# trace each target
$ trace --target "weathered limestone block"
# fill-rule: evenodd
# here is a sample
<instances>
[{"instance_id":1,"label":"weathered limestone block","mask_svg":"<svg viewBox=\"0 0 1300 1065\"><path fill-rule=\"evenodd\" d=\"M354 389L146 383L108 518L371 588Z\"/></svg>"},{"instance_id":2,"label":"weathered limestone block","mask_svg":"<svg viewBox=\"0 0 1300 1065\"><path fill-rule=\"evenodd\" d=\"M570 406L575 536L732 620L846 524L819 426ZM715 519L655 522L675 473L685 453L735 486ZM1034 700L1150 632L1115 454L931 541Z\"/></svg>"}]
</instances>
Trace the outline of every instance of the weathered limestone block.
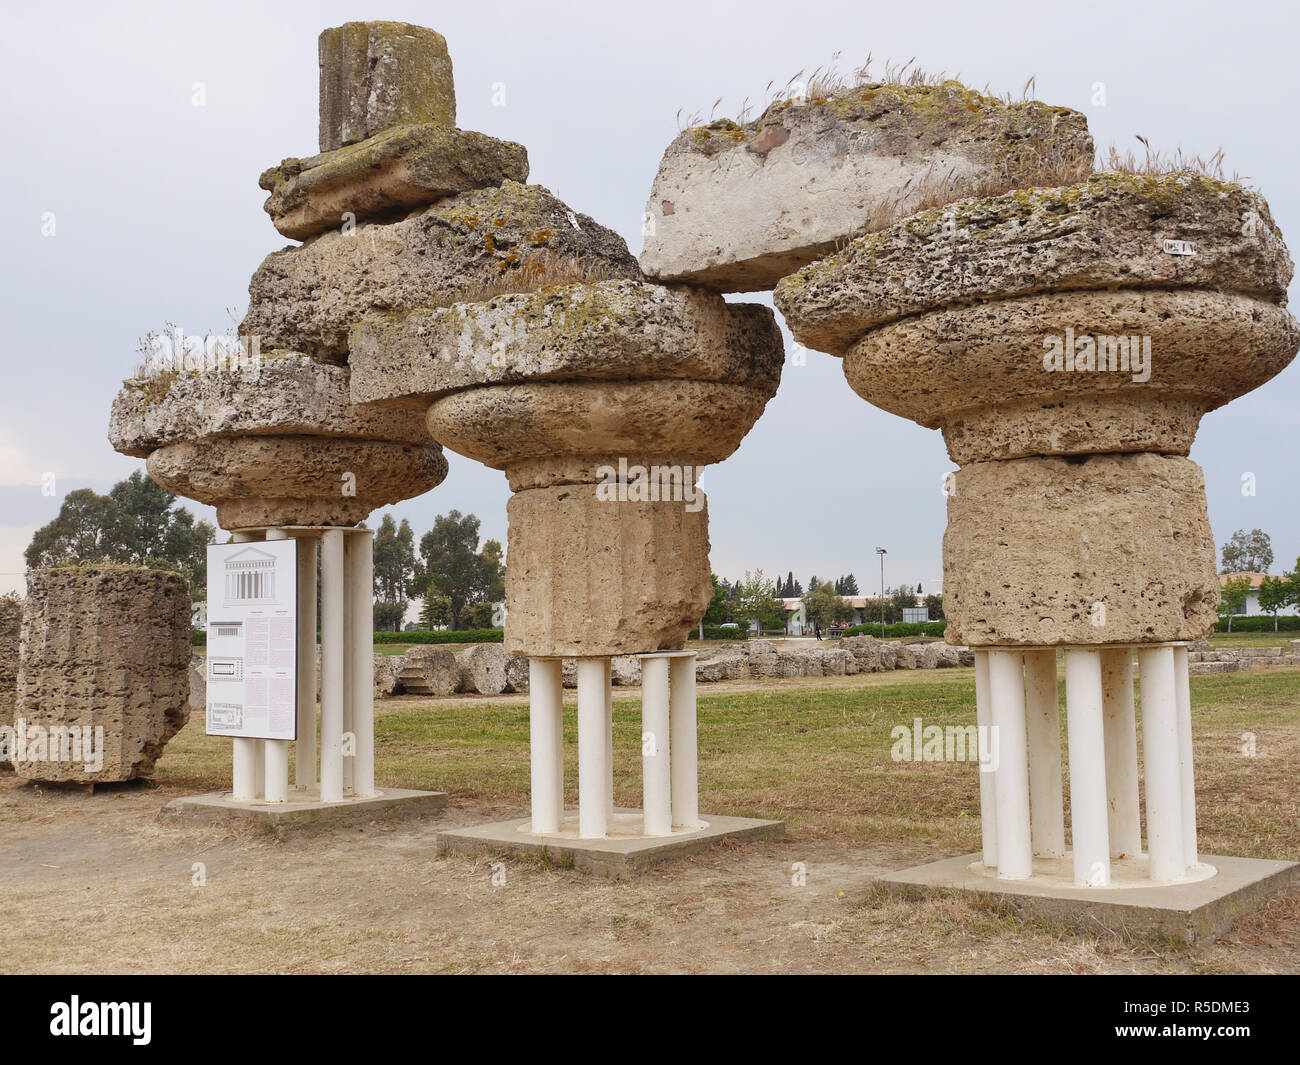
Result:
<instances>
[{"instance_id":1,"label":"weathered limestone block","mask_svg":"<svg viewBox=\"0 0 1300 1065\"><path fill-rule=\"evenodd\" d=\"M1136 644L1197 639L1213 629L1219 587L1201 469L1189 460L1174 456L1135 454L1070 458L1046 457L971 464L958 472L948 499L948 526L944 541L944 612L949 622L945 638L972 646Z\"/></svg>"},{"instance_id":2,"label":"weathered limestone block","mask_svg":"<svg viewBox=\"0 0 1300 1065\"><path fill-rule=\"evenodd\" d=\"M625 279L588 285L571 285L360 322L351 333L350 361L353 402L422 407L448 393L475 386L574 380L679 379L736 384L772 393L778 386L784 351L772 311L757 304L728 304L718 294L686 286L659 286Z\"/></svg>"},{"instance_id":3,"label":"weathered limestone block","mask_svg":"<svg viewBox=\"0 0 1300 1065\"><path fill-rule=\"evenodd\" d=\"M777 286L775 301L799 341L814 348L841 356L869 330L907 316L996 297L1003 299L1048 292L1150 288L1187 288L1235 293L1283 306L1294 266L1264 198L1250 189L1202 176L1178 175L1155 178L1106 173L1069 187L1025 189L990 198L969 199L909 217L787 277ZM1165 241L1194 241L1196 254L1171 254Z\"/></svg>"},{"instance_id":4,"label":"weathered limestone block","mask_svg":"<svg viewBox=\"0 0 1300 1065\"><path fill-rule=\"evenodd\" d=\"M288 348L332 362L347 360L349 331L360 319L448 305L485 286L533 288L529 271L544 262L576 260L611 277L639 278L640 272L622 237L569 207L542 187L505 180L499 187L479 189L449 197L396 223L362 223L349 233L327 231L303 246L287 248L267 256L251 279L249 310L240 328L241 334L261 336L263 349Z\"/></svg>"},{"instance_id":5,"label":"weathered limestone block","mask_svg":"<svg viewBox=\"0 0 1300 1065\"><path fill-rule=\"evenodd\" d=\"M114 399L109 430L110 443L121 453L141 458L166 445L215 437L283 435L302 435L426 445L431 443L423 418L413 412L354 405L350 396L350 380L348 367L327 365L296 354L274 352L260 362L227 369L181 372L172 377L128 379Z\"/></svg>"},{"instance_id":6,"label":"weathered limestone block","mask_svg":"<svg viewBox=\"0 0 1300 1065\"><path fill-rule=\"evenodd\" d=\"M853 656L858 665L858 672L871 672L880 671L881 666L880 643L872 637L864 635L843 638L840 643L841 648Z\"/></svg>"},{"instance_id":7,"label":"weathered limestone block","mask_svg":"<svg viewBox=\"0 0 1300 1065\"><path fill-rule=\"evenodd\" d=\"M15 594L0 596L0 727L12 725L20 657L20 641L23 607L23 599ZM8 756L0 752L0 764L7 764Z\"/></svg>"},{"instance_id":8,"label":"weathered limestone block","mask_svg":"<svg viewBox=\"0 0 1300 1065\"><path fill-rule=\"evenodd\" d=\"M517 143L499 140L480 133L426 124L391 128L365 140L306 159L289 158L262 174L258 185L271 194L263 206L281 235L303 241L332 229L341 229L346 222L394 221L416 209L461 192L500 185L507 180L526 183L529 172L526 149Z\"/></svg>"},{"instance_id":9,"label":"weathered limestone block","mask_svg":"<svg viewBox=\"0 0 1300 1065\"><path fill-rule=\"evenodd\" d=\"M218 523L226 529L308 525L355 525L375 509L422 493L442 482L447 473L447 461L436 444L423 446L308 436L254 436L237 438L216 438L170 445L152 453L146 462L150 477L173 492L216 506Z\"/></svg>"},{"instance_id":10,"label":"weathered limestone block","mask_svg":"<svg viewBox=\"0 0 1300 1065\"><path fill-rule=\"evenodd\" d=\"M123 566L70 566L30 572L22 638L23 654L18 680L15 718L21 720L21 746L13 751L14 770L25 779L85 783L128 780L151 774L158 756L189 717L190 601L186 579L178 573Z\"/></svg>"},{"instance_id":11,"label":"weathered limestone block","mask_svg":"<svg viewBox=\"0 0 1300 1065\"><path fill-rule=\"evenodd\" d=\"M465 650L456 655L459 672L458 691L489 695L500 695L506 688L506 658L503 646L499 644L479 644Z\"/></svg>"},{"instance_id":12,"label":"weathered limestone block","mask_svg":"<svg viewBox=\"0 0 1300 1065\"><path fill-rule=\"evenodd\" d=\"M373 656L374 664L374 694L376 698L387 697L396 694L400 687L400 678L404 665L404 657L375 652Z\"/></svg>"},{"instance_id":13,"label":"weathered limestone block","mask_svg":"<svg viewBox=\"0 0 1300 1065\"><path fill-rule=\"evenodd\" d=\"M364 519L372 510L425 492L446 478L447 463L416 412L359 407L350 403L348 368L324 365L290 354L245 367L179 373L173 380L148 378L126 381L114 402L108 438L123 453L146 457L150 477L174 492L216 506L219 524L228 529L286 525L352 525Z\"/></svg>"},{"instance_id":14,"label":"weathered limestone block","mask_svg":"<svg viewBox=\"0 0 1300 1065\"><path fill-rule=\"evenodd\" d=\"M529 691L530 685L530 672L528 658L525 654L514 653L506 656L505 663L506 685L505 691L524 693Z\"/></svg>"},{"instance_id":15,"label":"weathered limestone block","mask_svg":"<svg viewBox=\"0 0 1300 1065\"><path fill-rule=\"evenodd\" d=\"M702 616L711 596L708 557L707 513L703 493L699 493L700 510L690 511L683 503L610 501L599 498L594 484L531 489L514 493L508 504L509 528L505 649L537 656L601 656L680 648L690 627Z\"/></svg>"},{"instance_id":16,"label":"weathered limestone block","mask_svg":"<svg viewBox=\"0 0 1300 1065\"><path fill-rule=\"evenodd\" d=\"M320 75L319 142L322 153L360 141L393 126L427 123L450 127L455 125L456 107L452 65L445 38L434 30L395 21L350 22L321 32L318 42Z\"/></svg>"},{"instance_id":17,"label":"weathered limestone block","mask_svg":"<svg viewBox=\"0 0 1300 1065\"><path fill-rule=\"evenodd\" d=\"M1300 347L1300 326L1284 307L1292 263L1261 198L1235 185L1189 176L1149 179L1104 174L1074 188L1032 191L953 205L958 228L944 237L946 222L931 211L862 241L782 282L776 298L799 340L845 356L844 372L854 390L877 406L944 432L950 455L958 463L1036 455L1153 451L1186 455L1202 415L1261 385L1287 365ZM1196 254L1171 254L1168 242L1194 240Z\"/></svg>"},{"instance_id":18,"label":"weathered limestone block","mask_svg":"<svg viewBox=\"0 0 1300 1065\"><path fill-rule=\"evenodd\" d=\"M447 696L456 692L460 682L460 668L454 652L444 647L430 646L413 647L404 657L402 670L399 676L399 683L407 693L436 696Z\"/></svg>"},{"instance_id":19,"label":"weathered limestone block","mask_svg":"<svg viewBox=\"0 0 1300 1065\"><path fill-rule=\"evenodd\" d=\"M723 460L734 451L763 410L772 392L728 384L692 380L548 382L469 389L438 399L428 410L428 432L453 451L507 472L512 491L557 484L593 484L602 479L602 467L617 473L620 463L645 470L648 484L652 468L679 470L682 489L670 489L687 503L696 489L685 481L683 467L698 467Z\"/></svg>"},{"instance_id":20,"label":"weathered limestone block","mask_svg":"<svg viewBox=\"0 0 1300 1065\"><path fill-rule=\"evenodd\" d=\"M686 130L667 149L650 192L642 267L653 278L691 282L724 291L770 290L780 278L834 250L838 243L926 206L1004 188L1080 181L1092 169L1093 145L1083 114L1037 102L1010 105L950 81L940 86L861 85L822 99L774 104L758 119L742 126L726 121Z\"/></svg>"}]
</instances>

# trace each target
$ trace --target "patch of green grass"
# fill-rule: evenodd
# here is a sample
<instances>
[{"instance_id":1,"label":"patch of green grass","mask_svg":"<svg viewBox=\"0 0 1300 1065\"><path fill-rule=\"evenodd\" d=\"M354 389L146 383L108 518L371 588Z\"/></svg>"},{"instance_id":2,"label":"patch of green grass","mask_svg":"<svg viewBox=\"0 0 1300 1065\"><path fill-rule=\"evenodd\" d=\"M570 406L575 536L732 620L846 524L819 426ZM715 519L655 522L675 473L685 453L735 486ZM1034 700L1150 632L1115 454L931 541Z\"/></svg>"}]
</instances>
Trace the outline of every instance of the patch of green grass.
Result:
<instances>
[{"instance_id":1,"label":"patch of green grass","mask_svg":"<svg viewBox=\"0 0 1300 1065\"><path fill-rule=\"evenodd\" d=\"M979 769L975 762L898 762L891 759L891 731L920 717L925 725L968 725L974 722L974 673L970 669L865 675L822 684L786 682L765 689L698 694L701 811L786 819L791 836L876 842L922 843L941 854L979 848ZM1202 846L1206 852L1295 859L1300 853L1300 795L1294 787L1296 757L1300 752L1300 671L1284 667L1191 678ZM377 778L387 786L448 790L454 799L527 806L529 785L528 708L523 696L517 700L452 699L379 705L376 712ZM157 781L199 792L230 786L231 742L204 735L200 714L168 746L158 766ZM614 711L615 795L619 805L638 807L641 799L639 695L616 696ZM567 801L577 804L576 701L570 690L564 711ZM1255 736L1256 755L1242 753L1245 734Z\"/></svg>"}]
</instances>

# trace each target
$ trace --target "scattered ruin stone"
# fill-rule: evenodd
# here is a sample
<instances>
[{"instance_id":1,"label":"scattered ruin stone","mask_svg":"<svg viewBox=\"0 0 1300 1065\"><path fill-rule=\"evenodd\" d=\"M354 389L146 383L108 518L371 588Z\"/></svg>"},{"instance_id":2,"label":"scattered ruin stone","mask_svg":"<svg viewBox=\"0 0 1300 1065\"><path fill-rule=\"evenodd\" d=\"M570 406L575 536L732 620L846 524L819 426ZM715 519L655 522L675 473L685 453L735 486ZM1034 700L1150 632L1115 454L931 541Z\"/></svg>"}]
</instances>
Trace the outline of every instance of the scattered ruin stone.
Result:
<instances>
[{"instance_id":1,"label":"scattered ruin stone","mask_svg":"<svg viewBox=\"0 0 1300 1065\"><path fill-rule=\"evenodd\" d=\"M505 662L506 686L506 692L525 693L529 691L530 681L528 658L525 654L516 653L507 655Z\"/></svg>"},{"instance_id":2,"label":"scattered ruin stone","mask_svg":"<svg viewBox=\"0 0 1300 1065\"><path fill-rule=\"evenodd\" d=\"M615 686L640 686L642 672L640 659L632 655L611 656L610 664L611 672L611 683Z\"/></svg>"},{"instance_id":3,"label":"scattered ruin stone","mask_svg":"<svg viewBox=\"0 0 1300 1065\"><path fill-rule=\"evenodd\" d=\"M1083 179L1093 167L1093 144L1083 114L1035 101L1011 105L950 81L938 86L867 84L841 90L823 99L778 102L743 127L728 120L686 130L668 147L654 181L646 211L646 244L640 260L647 275L663 280L688 281L723 291L769 290L783 277L834 250L838 244L928 206L1016 187L1068 184Z\"/></svg>"},{"instance_id":4,"label":"scattered ruin stone","mask_svg":"<svg viewBox=\"0 0 1300 1065\"><path fill-rule=\"evenodd\" d=\"M505 690L507 682L506 675L506 657L502 644L479 644L465 650L457 655L459 671L458 691L489 695L499 695Z\"/></svg>"},{"instance_id":5,"label":"scattered ruin stone","mask_svg":"<svg viewBox=\"0 0 1300 1065\"><path fill-rule=\"evenodd\" d=\"M190 601L186 579L178 573L133 567L95 565L29 571L15 717L18 730L13 757L15 772L32 781L91 783L128 780L150 775L167 742L181 729L189 717Z\"/></svg>"},{"instance_id":6,"label":"scattered ruin stone","mask_svg":"<svg viewBox=\"0 0 1300 1065\"><path fill-rule=\"evenodd\" d=\"M460 668L454 652L446 648L434 646L419 646L411 649L404 657L399 682L404 691L411 694L438 696L447 696L456 692L460 682Z\"/></svg>"},{"instance_id":7,"label":"scattered ruin stone","mask_svg":"<svg viewBox=\"0 0 1300 1065\"><path fill-rule=\"evenodd\" d=\"M373 656L374 662L374 692L376 697L388 697L397 693L400 688L400 677L404 667L404 657L375 652Z\"/></svg>"},{"instance_id":8,"label":"scattered ruin stone","mask_svg":"<svg viewBox=\"0 0 1300 1065\"><path fill-rule=\"evenodd\" d=\"M264 350L286 348L340 364L347 359L349 329L364 318L448 305L477 289L492 285L499 291L533 287L531 270L550 262L576 261L614 277L638 278L641 273L621 236L568 207L543 187L505 180L499 187L480 189L449 197L396 223L362 223L349 233L327 231L304 246L284 249L268 255L251 279L249 308L239 332L259 336Z\"/></svg>"},{"instance_id":9,"label":"scattered ruin stone","mask_svg":"<svg viewBox=\"0 0 1300 1065\"><path fill-rule=\"evenodd\" d=\"M271 193L264 206L281 235L303 241L327 231L362 222L393 221L447 196L479 188L498 186L507 180L526 183L528 172L527 154L523 146L474 132L428 125L394 127L361 142L306 159L289 158L262 174L258 185Z\"/></svg>"},{"instance_id":10,"label":"scattered ruin stone","mask_svg":"<svg viewBox=\"0 0 1300 1065\"><path fill-rule=\"evenodd\" d=\"M445 38L432 29L396 22L351 22L321 32L318 43L320 73L319 142L322 153L369 138L393 126L429 123L446 127L455 127L456 107L452 65Z\"/></svg>"},{"instance_id":11,"label":"scattered ruin stone","mask_svg":"<svg viewBox=\"0 0 1300 1065\"><path fill-rule=\"evenodd\" d=\"M1151 454L1094 455L1081 462L1059 456L970 464L958 472L948 499L948 528L944 538L946 639L971 645L1133 644L1194 639L1211 630L1216 620L1217 586L1214 543L1206 512L1203 475L1196 464L1180 457Z\"/></svg>"}]
</instances>

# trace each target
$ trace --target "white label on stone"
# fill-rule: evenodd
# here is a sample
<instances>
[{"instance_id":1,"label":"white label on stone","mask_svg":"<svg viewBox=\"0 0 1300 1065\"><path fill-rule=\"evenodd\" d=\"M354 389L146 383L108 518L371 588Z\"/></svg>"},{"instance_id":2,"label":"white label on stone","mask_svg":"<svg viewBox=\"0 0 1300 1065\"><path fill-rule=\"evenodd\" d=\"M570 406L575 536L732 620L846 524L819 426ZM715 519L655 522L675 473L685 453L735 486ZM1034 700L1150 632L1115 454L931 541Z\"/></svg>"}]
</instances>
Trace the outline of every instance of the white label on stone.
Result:
<instances>
[{"instance_id":1,"label":"white label on stone","mask_svg":"<svg viewBox=\"0 0 1300 1065\"><path fill-rule=\"evenodd\" d=\"M1163 252L1175 255L1197 255L1197 250L1196 242L1192 241L1169 239L1163 240Z\"/></svg>"}]
</instances>

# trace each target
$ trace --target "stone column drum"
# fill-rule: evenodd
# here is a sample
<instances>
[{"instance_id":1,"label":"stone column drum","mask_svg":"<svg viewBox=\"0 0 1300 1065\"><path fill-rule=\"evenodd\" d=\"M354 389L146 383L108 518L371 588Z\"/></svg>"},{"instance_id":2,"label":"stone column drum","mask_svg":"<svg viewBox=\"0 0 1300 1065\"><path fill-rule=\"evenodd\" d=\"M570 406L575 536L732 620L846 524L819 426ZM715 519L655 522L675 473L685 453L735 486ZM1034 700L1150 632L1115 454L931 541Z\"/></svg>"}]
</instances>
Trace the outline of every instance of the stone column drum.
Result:
<instances>
[{"instance_id":1,"label":"stone column drum","mask_svg":"<svg viewBox=\"0 0 1300 1065\"><path fill-rule=\"evenodd\" d=\"M96 565L59 567L29 572L10 759L18 776L31 780L83 784L124 781L150 775L165 745L185 725L189 712L190 601L186 579L178 573L128 566Z\"/></svg>"},{"instance_id":2,"label":"stone column drum","mask_svg":"<svg viewBox=\"0 0 1300 1065\"><path fill-rule=\"evenodd\" d=\"M1201 415L1264 383L1287 365L1300 345L1300 329L1284 305L1293 265L1264 200L1253 191L1197 174L1153 177L1098 173L1083 184L966 200L904 220L784 279L775 297L799 341L843 357L849 385L872 404L942 431L951 457L962 468L946 481L949 522L944 541L946 639L977 648L978 718L996 734L998 769L981 775L985 863L1006 879L1026 879L1066 860L1057 705L1056 652L1064 650L1073 838L1068 875L1078 885L1167 882L1213 875L1197 855L1186 644L1213 629L1218 588L1202 471L1187 456ZM1133 687L1134 651L1141 673L1148 853L1142 856Z\"/></svg>"},{"instance_id":3,"label":"stone column drum","mask_svg":"<svg viewBox=\"0 0 1300 1065\"><path fill-rule=\"evenodd\" d=\"M427 408L429 432L445 446L505 472L511 484L505 646L534 660L529 694L534 708L534 832L557 832L564 818L558 755L559 658L578 657L581 837L604 837L613 817L609 754L609 658L618 654L649 654L642 693L665 714L658 736L668 734L668 704L683 708L670 733L682 768L675 791L658 775L669 759L647 767L644 833L652 836L695 826L694 697L684 687L691 657L658 655L679 648L706 608L710 595L706 501L696 482L702 467L731 455L777 388L783 351L772 313L760 306L728 304L716 294L694 288L614 280L565 286L362 322L350 336L353 401Z\"/></svg>"}]
</instances>

